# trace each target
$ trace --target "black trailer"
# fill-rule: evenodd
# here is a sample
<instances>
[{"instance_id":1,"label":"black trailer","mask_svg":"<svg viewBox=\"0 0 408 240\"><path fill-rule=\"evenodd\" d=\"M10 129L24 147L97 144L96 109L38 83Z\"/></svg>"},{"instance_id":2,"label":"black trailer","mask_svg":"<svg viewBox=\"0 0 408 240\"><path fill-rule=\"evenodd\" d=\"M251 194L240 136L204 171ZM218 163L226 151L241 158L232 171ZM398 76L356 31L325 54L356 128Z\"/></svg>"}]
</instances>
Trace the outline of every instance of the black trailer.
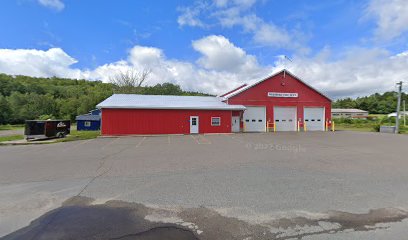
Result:
<instances>
[{"instance_id":1,"label":"black trailer","mask_svg":"<svg viewBox=\"0 0 408 240\"><path fill-rule=\"evenodd\" d=\"M62 138L69 134L70 134L70 128L71 124L70 120L27 120L25 123L25 135L27 140L32 140L52 138Z\"/></svg>"}]
</instances>

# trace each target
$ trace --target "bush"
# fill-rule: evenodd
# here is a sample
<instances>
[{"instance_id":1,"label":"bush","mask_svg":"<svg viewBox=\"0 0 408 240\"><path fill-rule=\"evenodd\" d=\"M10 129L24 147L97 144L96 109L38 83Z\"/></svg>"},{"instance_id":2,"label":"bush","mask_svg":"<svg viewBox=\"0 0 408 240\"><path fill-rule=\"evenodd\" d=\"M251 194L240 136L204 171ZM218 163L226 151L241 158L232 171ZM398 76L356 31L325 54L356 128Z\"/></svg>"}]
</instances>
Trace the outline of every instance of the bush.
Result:
<instances>
[{"instance_id":1,"label":"bush","mask_svg":"<svg viewBox=\"0 0 408 240\"><path fill-rule=\"evenodd\" d=\"M379 132L380 132L380 130L381 124L378 123L373 126L374 131Z\"/></svg>"}]
</instances>

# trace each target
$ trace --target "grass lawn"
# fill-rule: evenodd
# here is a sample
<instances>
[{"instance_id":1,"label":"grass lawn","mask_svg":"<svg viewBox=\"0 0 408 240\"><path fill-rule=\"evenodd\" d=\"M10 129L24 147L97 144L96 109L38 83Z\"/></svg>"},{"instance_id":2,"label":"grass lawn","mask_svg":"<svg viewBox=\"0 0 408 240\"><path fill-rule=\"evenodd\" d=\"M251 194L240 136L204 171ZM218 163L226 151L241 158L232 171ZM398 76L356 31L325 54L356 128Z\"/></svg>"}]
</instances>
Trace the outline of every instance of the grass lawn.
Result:
<instances>
[{"instance_id":1,"label":"grass lawn","mask_svg":"<svg viewBox=\"0 0 408 240\"><path fill-rule=\"evenodd\" d=\"M0 142L2 142L11 141L24 139L24 136L22 135L11 135L7 136L0 136Z\"/></svg>"},{"instance_id":2,"label":"grass lawn","mask_svg":"<svg viewBox=\"0 0 408 240\"><path fill-rule=\"evenodd\" d=\"M92 139L97 137L100 136L100 131L83 131L71 130L71 133L64 138L57 140L57 142L66 142L70 141L83 140Z\"/></svg>"},{"instance_id":3,"label":"grass lawn","mask_svg":"<svg viewBox=\"0 0 408 240\"><path fill-rule=\"evenodd\" d=\"M386 114L369 114L369 117L374 117L380 119L388 115Z\"/></svg>"},{"instance_id":4,"label":"grass lawn","mask_svg":"<svg viewBox=\"0 0 408 240\"><path fill-rule=\"evenodd\" d=\"M22 124L19 124L15 125L0 125L0 130L12 130L23 129L24 127L24 125Z\"/></svg>"},{"instance_id":5,"label":"grass lawn","mask_svg":"<svg viewBox=\"0 0 408 240\"><path fill-rule=\"evenodd\" d=\"M376 131L372 127L366 126L368 127L358 127L351 125L344 125L336 124L335 126L335 130L344 131L355 131L370 132L374 132Z\"/></svg>"}]
</instances>

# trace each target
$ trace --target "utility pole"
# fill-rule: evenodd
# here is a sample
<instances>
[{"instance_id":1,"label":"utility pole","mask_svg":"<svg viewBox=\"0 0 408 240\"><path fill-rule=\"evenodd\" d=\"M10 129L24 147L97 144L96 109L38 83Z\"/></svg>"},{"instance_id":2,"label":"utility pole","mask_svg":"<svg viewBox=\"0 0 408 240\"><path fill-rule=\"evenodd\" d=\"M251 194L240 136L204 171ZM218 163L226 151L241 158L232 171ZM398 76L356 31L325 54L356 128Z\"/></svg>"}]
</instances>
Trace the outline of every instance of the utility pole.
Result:
<instances>
[{"instance_id":1,"label":"utility pole","mask_svg":"<svg viewBox=\"0 0 408 240\"><path fill-rule=\"evenodd\" d=\"M399 125L400 109L401 98L402 86L402 81L401 81L397 83L398 87L398 93L397 106L396 119L396 123L395 134L398 134L399 132Z\"/></svg>"},{"instance_id":2,"label":"utility pole","mask_svg":"<svg viewBox=\"0 0 408 240\"><path fill-rule=\"evenodd\" d=\"M406 101L404 99L403 101L403 114L404 128L406 125L406 107L405 109L406 104L405 106Z\"/></svg>"}]
</instances>

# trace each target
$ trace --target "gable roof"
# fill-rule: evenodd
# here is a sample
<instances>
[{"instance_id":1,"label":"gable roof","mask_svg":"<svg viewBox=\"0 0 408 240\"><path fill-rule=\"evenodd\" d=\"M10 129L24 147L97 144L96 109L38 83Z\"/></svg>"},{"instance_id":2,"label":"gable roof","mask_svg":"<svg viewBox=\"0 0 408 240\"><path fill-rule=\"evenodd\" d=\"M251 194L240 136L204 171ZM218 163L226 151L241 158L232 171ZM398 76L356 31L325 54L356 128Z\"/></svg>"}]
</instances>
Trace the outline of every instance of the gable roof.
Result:
<instances>
[{"instance_id":1,"label":"gable roof","mask_svg":"<svg viewBox=\"0 0 408 240\"><path fill-rule=\"evenodd\" d=\"M265 78L261 79L261 80L254 83L241 88L237 88L234 92L234 90L231 92L227 94L222 95L224 99L225 100L226 100L257 85L262 82L278 75L282 73L290 75L294 78L302 83L319 94L324 97L330 101L332 101L329 97L317 90L308 84L292 73L286 69L284 69L280 71Z\"/></svg>"},{"instance_id":2,"label":"gable roof","mask_svg":"<svg viewBox=\"0 0 408 240\"><path fill-rule=\"evenodd\" d=\"M248 84L245 83L245 84L240 85L239 87L235 88L232 90L221 95L219 95L219 97L223 97L227 95L240 89L247 86Z\"/></svg>"},{"instance_id":3,"label":"gable roof","mask_svg":"<svg viewBox=\"0 0 408 240\"><path fill-rule=\"evenodd\" d=\"M241 105L229 105L223 102L221 98L217 97L195 96L185 96L163 95L150 95L128 94L115 94L95 106L100 109L105 108L137 109L188 109L211 110L243 110L247 108Z\"/></svg>"}]
</instances>

